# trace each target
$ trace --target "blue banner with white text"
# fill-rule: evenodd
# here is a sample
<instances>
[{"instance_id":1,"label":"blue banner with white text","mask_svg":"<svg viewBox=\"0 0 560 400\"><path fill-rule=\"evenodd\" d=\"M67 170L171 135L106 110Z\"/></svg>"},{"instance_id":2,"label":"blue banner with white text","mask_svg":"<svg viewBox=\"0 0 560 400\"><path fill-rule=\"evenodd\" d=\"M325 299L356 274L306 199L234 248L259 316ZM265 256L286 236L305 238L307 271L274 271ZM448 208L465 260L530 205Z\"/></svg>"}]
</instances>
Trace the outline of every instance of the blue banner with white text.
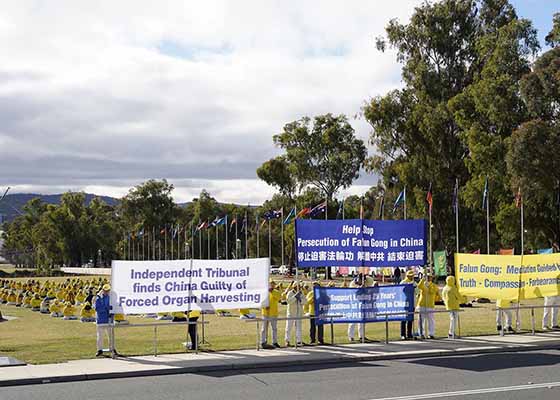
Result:
<instances>
[{"instance_id":1,"label":"blue banner with white text","mask_svg":"<svg viewBox=\"0 0 560 400\"><path fill-rule=\"evenodd\" d=\"M373 322L396 321L408 321L413 320L413 314L404 314L414 312L414 288L412 284L405 284L401 285L392 285L358 288L340 288L314 287L315 314L318 323L330 323L332 318L332 323Z\"/></svg>"},{"instance_id":2,"label":"blue banner with white text","mask_svg":"<svg viewBox=\"0 0 560 400\"><path fill-rule=\"evenodd\" d=\"M426 264L426 220L363 220L359 219L345 220L308 220L296 219L296 240L297 262L298 267L309 268L330 266L357 267L397 267L418 266Z\"/></svg>"}]
</instances>

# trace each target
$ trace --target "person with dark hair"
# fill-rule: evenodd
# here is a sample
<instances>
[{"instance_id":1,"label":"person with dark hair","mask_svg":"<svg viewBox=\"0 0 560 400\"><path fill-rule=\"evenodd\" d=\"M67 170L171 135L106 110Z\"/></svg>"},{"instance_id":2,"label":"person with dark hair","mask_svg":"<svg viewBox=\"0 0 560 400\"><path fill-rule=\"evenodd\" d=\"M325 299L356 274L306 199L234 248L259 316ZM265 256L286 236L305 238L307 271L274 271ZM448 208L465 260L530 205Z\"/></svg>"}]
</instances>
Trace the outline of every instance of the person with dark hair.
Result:
<instances>
[{"instance_id":1,"label":"person with dark hair","mask_svg":"<svg viewBox=\"0 0 560 400\"><path fill-rule=\"evenodd\" d=\"M399 267L395 267L393 274L393 280L394 284L400 284L401 280L401 271Z\"/></svg>"}]
</instances>

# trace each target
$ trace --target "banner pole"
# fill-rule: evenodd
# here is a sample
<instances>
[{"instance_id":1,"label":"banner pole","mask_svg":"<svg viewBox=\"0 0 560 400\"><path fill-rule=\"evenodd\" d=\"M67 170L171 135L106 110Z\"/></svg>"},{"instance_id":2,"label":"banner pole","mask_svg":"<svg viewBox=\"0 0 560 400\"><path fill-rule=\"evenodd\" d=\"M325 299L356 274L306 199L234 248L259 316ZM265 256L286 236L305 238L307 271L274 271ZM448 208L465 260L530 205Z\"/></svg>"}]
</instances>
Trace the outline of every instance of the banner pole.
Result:
<instances>
[{"instance_id":1,"label":"banner pole","mask_svg":"<svg viewBox=\"0 0 560 400\"><path fill-rule=\"evenodd\" d=\"M404 218L406 221L407 217L407 210L406 205L407 201L406 190L406 185L404 188L404 208L403 206L404 212Z\"/></svg>"},{"instance_id":2,"label":"banner pole","mask_svg":"<svg viewBox=\"0 0 560 400\"><path fill-rule=\"evenodd\" d=\"M244 222L245 222L244 226L245 232L245 258L248 259L248 223L249 225L248 218L248 213L246 209L245 214L245 218Z\"/></svg>"},{"instance_id":3,"label":"banner pole","mask_svg":"<svg viewBox=\"0 0 560 400\"><path fill-rule=\"evenodd\" d=\"M259 249L260 251L260 245L259 247L260 242L259 227L258 215L257 213L256 220L256 255L258 259L260 255Z\"/></svg>"},{"instance_id":4,"label":"banner pole","mask_svg":"<svg viewBox=\"0 0 560 400\"><path fill-rule=\"evenodd\" d=\"M199 245L199 259L202 259L202 229L198 229ZM199 218L199 223L197 227L197 228L200 227L201 223L200 219Z\"/></svg>"},{"instance_id":5,"label":"banner pole","mask_svg":"<svg viewBox=\"0 0 560 400\"><path fill-rule=\"evenodd\" d=\"M429 258L428 256L430 269L432 276L434 273L433 256L432 229L432 208L433 207L429 206Z\"/></svg>"},{"instance_id":6,"label":"banner pole","mask_svg":"<svg viewBox=\"0 0 560 400\"><path fill-rule=\"evenodd\" d=\"M210 253L211 249L210 236L210 226L207 226L207 242L208 240L207 247L208 248L207 255L207 259L211 259Z\"/></svg>"},{"instance_id":7,"label":"banner pole","mask_svg":"<svg viewBox=\"0 0 560 400\"><path fill-rule=\"evenodd\" d=\"M170 260L173 260L174 258L174 238L173 233L174 235L174 229L177 229L175 228L172 223L171 228L170 236L171 234L170 241L171 242L170 245L171 245L170 252Z\"/></svg>"},{"instance_id":8,"label":"banner pole","mask_svg":"<svg viewBox=\"0 0 560 400\"><path fill-rule=\"evenodd\" d=\"M524 206L522 198L521 201L520 213L521 223L521 255L524 255Z\"/></svg>"},{"instance_id":9,"label":"banner pole","mask_svg":"<svg viewBox=\"0 0 560 400\"><path fill-rule=\"evenodd\" d=\"M142 258L143 262L145 259L145 242L144 227L142 227Z\"/></svg>"},{"instance_id":10,"label":"banner pole","mask_svg":"<svg viewBox=\"0 0 560 400\"><path fill-rule=\"evenodd\" d=\"M236 259L240 258L240 254L238 254L238 226L237 213L235 216L235 257ZM240 248L239 251L241 250Z\"/></svg>"},{"instance_id":11,"label":"banner pole","mask_svg":"<svg viewBox=\"0 0 560 400\"><path fill-rule=\"evenodd\" d=\"M456 235L456 253L459 253L459 203L458 182L458 178L456 178L456 182L455 187L457 188L455 198L456 196L455 203L455 215Z\"/></svg>"},{"instance_id":12,"label":"banner pole","mask_svg":"<svg viewBox=\"0 0 560 400\"><path fill-rule=\"evenodd\" d=\"M215 226L216 230L215 232L216 234L216 260L220 259L219 258L219 234L218 236L219 225L217 225Z\"/></svg>"}]
</instances>

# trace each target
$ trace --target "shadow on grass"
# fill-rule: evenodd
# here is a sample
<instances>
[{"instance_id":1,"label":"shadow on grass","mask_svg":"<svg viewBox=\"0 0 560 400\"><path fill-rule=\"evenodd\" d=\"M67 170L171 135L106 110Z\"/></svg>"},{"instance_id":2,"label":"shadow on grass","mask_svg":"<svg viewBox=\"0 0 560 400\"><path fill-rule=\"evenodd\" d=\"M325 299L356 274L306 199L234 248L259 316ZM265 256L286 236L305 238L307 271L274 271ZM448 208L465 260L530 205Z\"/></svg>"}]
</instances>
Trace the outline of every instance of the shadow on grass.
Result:
<instances>
[{"instance_id":1,"label":"shadow on grass","mask_svg":"<svg viewBox=\"0 0 560 400\"><path fill-rule=\"evenodd\" d=\"M560 364L560 354L558 355L547 353L539 353L529 352L527 353L508 353L486 354L476 356L466 357L454 356L456 357L444 357L415 360L409 363L437 367L465 370L476 372L483 372L524 367L541 366L550 366Z\"/></svg>"}]
</instances>

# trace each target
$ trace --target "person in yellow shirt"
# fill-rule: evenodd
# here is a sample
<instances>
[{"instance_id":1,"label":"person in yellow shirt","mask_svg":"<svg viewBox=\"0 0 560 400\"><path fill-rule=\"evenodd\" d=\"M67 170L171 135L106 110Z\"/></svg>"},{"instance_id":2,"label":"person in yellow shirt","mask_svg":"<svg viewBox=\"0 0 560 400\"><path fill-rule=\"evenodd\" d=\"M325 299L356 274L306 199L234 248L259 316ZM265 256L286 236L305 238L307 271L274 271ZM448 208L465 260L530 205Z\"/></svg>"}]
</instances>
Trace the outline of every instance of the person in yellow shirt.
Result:
<instances>
[{"instance_id":1,"label":"person in yellow shirt","mask_svg":"<svg viewBox=\"0 0 560 400\"><path fill-rule=\"evenodd\" d=\"M315 299L314 292L314 288L320 287L320 283L316 280L313 284L313 289L309 291L306 296L306 303L308 307L308 312L310 317L310 343L314 345L316 336L319 344L324 344L324 324L317 324L315 317L315 305L314 303Z\"/></svg>"},{"instance_id":2,"label":"person in yellow shirt","mask_svg":"<svg viewBox=\"0 0 560 400\"><path fill-rule=\"evenodd\" d=\"M278 309L278 305L281 300L281 293L276 289L276 285L274 281L270 281L269 286L269 303L268 307L263 307L261 310L262 317L264 320L261 329L261 347L264 348L280 347L277 337L277 320L279 312ZM267 345L268 335L268 329L270 325L272 333L272 346Z\"/></svg>"},{"instance_id":3,"label":"person in yellow shirt","mask_svg":"<svg viewBox=\"0 0 560 400\"><path fill-rule=\"evenodd\" d=\"M198 350L197 324L192 323L197 321L201 315L201 312L196 310L191 310L186 313L188 318L188 320L191 324L188 325L188 334L190 338L190 346L187 347L191 350Z\"/></svg>"},{"instance_id":4,"label":"person in yellow shirt","mask_svg":"<svg viewBox=\"0 0 560 400\"><path fill-rule=\"evenodd\" d=\"M41 301L42 301L40 296L39 293L35 293L35 294L31 300L30 302L31 310L34 311L38 312L40 311Z\"/></svg>"},{"instance_id":5,"label":"person in yellow shirt","mask_svg":"<svg viewBox=\"0 0 560 400\"><path fill-rule=\"evenodd\" d=\"M429 337L431 339L435 339L435 318L433 312L435 308L435 300L438 289L436 285L432 281L432 277L429 273L424 280L424 278L418 283L419 297L417 304L417 310L419 313L419 334L421 338ZM424 327L426 321L428 326L427 328L428 334L427 336Z\"/></svg>"},{"instance_id":6,"label":"person in yellow shirt","mask_svg":"<svg viewBox=\"0 0 560 400\"><path fill-rule=\"evenodd\" d=\"M58 299L55 299L50 305L49 309L51 317L57 317L55 318L61 317L63 316L61 311L61 307L59 302Z\"/></svg>"},{"instance_id":7,"label":"person in yellow shirt","mask_svg":"<svg viewBox=\"0 0 560 400\"><path fill-rule=\"evenodd\" d=\"M115 313L113 319L114 323L124 325L129 324L129 320L128 322L125 318L125 315L121 313L117 313L116 315Z\"/></svg>"},{"instance_id":8,"label":"person in yellow shirt","mask_svg":"<svg viewBox=\"0 0 560 400\"><path fill-rule=\"evenodd\" d=\"M171 314L172 318L172 322L185 322L187 321L187 317L184 311L179 311L181 312L172 312Z\"/></svg>"},{"instance_id":9,"label":"person in yellow shirt","mask_svg":"<svg viewBox=\"0 0 560 400\"><path fill-rule=\"evenodd\" d=\"M86 302L81 309L80 314L80 321L85 323L88 322L95 322L95 311L91 306L90 302Z\"/></svg>"},{"instance_id":10,"label":"person in yellow shirt","mask_svg":"<svg viewBox=\"0 0 560 400\"><path fill-rule=\"evenodd\" d=\"M17 299L16 293L13 289L8 296L7 299L7 305L16 305Z\"/></svg>"},{"instance_id":11,"label":"person in yellow shirt","mask_svg":"<svg viewBox=\"0 0 560 400\"><path fill-rule=\"evenodd\" d=\"M455 332L458 319L458 312L460 308L460 297L458 289L455 281L455 277L449 275L446 279L446 285L442 292L442 297L447 310L449 311L450 323L448 335L449 338L455 338Z\"/></svg>"},{"instance_id":12,"label":"person in yellow shirt","mask_svg":"<svg viewBox=\"0 0 560 400\"><path fill-rule=\"evenodd\" d=\"M77 318L75 314L76 310L72 303L68 302L66 302L63 311L62 310L64 320L76 320Z\"/></svg>"}]
</instances>

